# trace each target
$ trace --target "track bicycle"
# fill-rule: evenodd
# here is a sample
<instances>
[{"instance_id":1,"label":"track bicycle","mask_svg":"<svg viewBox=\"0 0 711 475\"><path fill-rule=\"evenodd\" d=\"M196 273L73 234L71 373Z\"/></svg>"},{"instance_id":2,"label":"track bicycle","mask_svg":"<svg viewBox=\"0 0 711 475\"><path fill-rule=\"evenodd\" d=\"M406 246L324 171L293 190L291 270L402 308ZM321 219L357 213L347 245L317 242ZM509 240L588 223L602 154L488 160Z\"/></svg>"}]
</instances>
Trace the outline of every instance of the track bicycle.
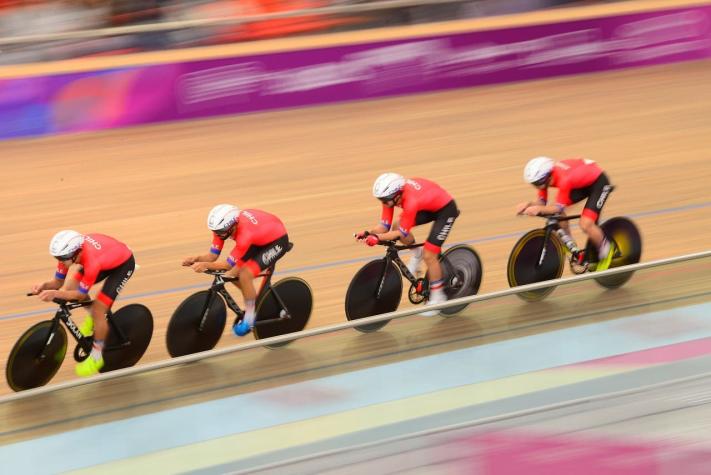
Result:
<instances>
[{"instance_id":1,"label":"track bicycle","mask_svg":"<svg viewBox=\"0 0 711 475\"><path fill-rule=\"evenodd\" d=\"M399 255L399 251L422 247L424 243L401 245L389 240L377 243L386 248L384 257L367 262L353 277L346 292L345 307L346 317L350 321L395 311L398 307L401 300L403 285L401 274L410 284L407 296L412 304L421 304L429 298L429 282L426 276L420 279L411 274ZM439 255L439 259L442 267L444 283L444 292L449 300L477 294L482 278L482 266L480 258L474 249L467 245L455 245ZM374 323L355 326L357 330L366 333L376 331L385 326L388 320ZM440 309L441 314L447 316L455 314L466 308L468 303Z\"/></svg>"},{"instance_id":2,"label":"track bicycle","mask_svg":"<svg viewBox=\"0 0 711 475\"><path fill-rule=\"evenodd\" d=\"M93 336L83 336L71 316L72 309L91 306L92 301L69 301L61 299L53 299L59 306L53 318L37 323L24 332L12 348L6 366L6 379L11 389L18 391L29 389L45 385L52 379L63 363L67 348L66 326L77 343L73 352L74 359L78 362L84 361L90 354L93 342ZM153 329L153 316L146 306L134 303L124 306L115 312L109 311L106 316L109 326L109 332L103 352L104 365L100 372L106 372L135 365L144 354L151 340ZM27 296L36 295L31 293Z\"/></svg>"},{"instance_id":3,"label":"track bicycle","mask_svg":"<svg viewBox=\"0 0 711 475\"><path fill-rule=\"evenodd\" d=\"M571 270L575 274L595 271L598 262L597 247L588 239L584 250L576 249L574 241L567 239L559 223L580 218L580 215L572 215L550 214L552 215L538 215L546 220L543 228L531 230L519 239L510 253L507 268L508 283L512 287L560 278L562 274L567 254ZM638 228L631 219L623 217L615 217L603 222L600 226L608 239L616 246L610 268L633 264L640 261L642 249L642 240ZM609 289L620 287L632 277L633 271L600 277L595 279L598 284ZM555 286L516 294L522 299L528 301L540 301L555 290Z\"/></svg>"},{"instance_id":4,"label":"track bicycle","mask_svg":"<svg viewBox=\"0 0 711 475\"><path fill-rule=\"evenodd\" d=\"M205 273L213 276L213 281L209 289L197 292L189 296L177 307L169 322L166 335L166 341L169 354L174 357L210 350L215 347L223 333L226 321L228 307L235 315L234 326L244 318L245 313L225 288L226 282L235 282L238 278L224 277L224 271L206 271ZM256 316L253 332L256 339L262 339L303 330L308 322L312 309L313 300L311 288L303 279L296 277L287 277L272 284L271 280L275 269L274 263L256 277L263 277L256 299ZM267 345L273 347L285 345L289 342ZM289 243L287 253L294 245Z\"/></svg>"}]
</instances>

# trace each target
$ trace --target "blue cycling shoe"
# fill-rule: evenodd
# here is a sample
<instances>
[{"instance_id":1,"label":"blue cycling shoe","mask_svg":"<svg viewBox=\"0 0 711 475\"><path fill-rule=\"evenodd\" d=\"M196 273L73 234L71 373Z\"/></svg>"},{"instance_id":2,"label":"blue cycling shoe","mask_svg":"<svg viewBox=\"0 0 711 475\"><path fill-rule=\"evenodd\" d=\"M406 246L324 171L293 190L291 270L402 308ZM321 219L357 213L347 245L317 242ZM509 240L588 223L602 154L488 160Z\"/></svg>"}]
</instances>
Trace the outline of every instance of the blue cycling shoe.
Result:
<instances>
[{"instance_id":1,"label":"blue cycling shoe","mask_svg":"<svg viewBox=\"0 0 711 475\"><path fill-rule=\"evenodd\" d=\"M237 324L233 326L233 331L235 335L240 336L244 336L249 333L251 329L248 323L243 320Z\"/></svg>"}]
</instances>

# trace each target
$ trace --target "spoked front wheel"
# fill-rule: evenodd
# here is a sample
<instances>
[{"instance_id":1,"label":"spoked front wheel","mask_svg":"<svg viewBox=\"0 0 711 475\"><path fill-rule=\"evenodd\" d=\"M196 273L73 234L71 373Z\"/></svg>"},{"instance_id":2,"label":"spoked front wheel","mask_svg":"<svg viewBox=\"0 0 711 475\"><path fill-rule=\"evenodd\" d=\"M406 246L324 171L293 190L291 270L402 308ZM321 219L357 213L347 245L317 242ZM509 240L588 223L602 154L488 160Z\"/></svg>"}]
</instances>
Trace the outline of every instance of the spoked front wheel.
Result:
<instances>
[{"instance_id":1,"label":"spoked front wheel","mask_svg":"<svg viewBox=\"0 0 711 475\"><path fill-rule=\"evenodd\" d=\"M131 304L121 308L110 316L110 329L103 355L105 363L100 372L106 372L135 365L144 354L152 338L153 326L153 320L151 312L146 306L139 304Z\"/></svg>"},{"instance_id":2,"label":"spoked front wheel","mask_svg":"<svg viewBox=\"0 0 711 475\"><path fill-rule=\"evenodd\" d=\"M7 383L13 391L20 391L42 386L48 383L59 369L64 359L67 348L67 335L63 327L50 319L36 324L23 333L10 352L6 366L6 375Z\"/></svg>"},{"instance_id":3,"label":"spoked front wheel","mask_svg":"<svg viewBox=\"0 0 711 475\"><path fill-rule=\"evenodd\" d=\"M296 332L303 330L308 322L312 310L313 300L310 286L303 279L296 277L288 277L277 282L263 292L256 307L256 315L254 333L256 340ZM275 347L287 345L290 341L268 345L268 347Z\"/></svg>"},{"instance_id":4,"label":"spoked front wheel","mask_svg":"<svg viewBox=\"0 0 711 475\"><path fill-rule=\"evenodd\" d=\"M511 287L540 282L559 278L562 274L564 266L564 246L556 234L551 233L547 241L545 229L535 229L525 234L515 245L509 257L507 269L508 282ZM555 287L540 289L516 294L525 301L540 301L553 291ZM543 257L541 262L542 253Z\"/></svg>"},{"instance_id":5,"label":"spoked front wheel","mask_svg":"<svg viewBox=\"0 0 711 475\"><path fill-rule=\"evenodd\" d=\"M642 240L638 229L634 223L630 219L622 217L615 217L605 222L600 226L608 239L612 241L617 247L617 251L612 260L609 268L619 267L640 262L642 247ZM598 284L606 288L613 289L621 286L631 278L634 272L625 272L618 274L602 277L595 279ZM598 261L597 248L589 240L586 246L586 255L592 263Z\"/></svg>"},{"instance_id":6,"label":"spoked front wheel","mask_svg":"<svg viewBox=\"0 0 711 475\"><path fill-rule=\"evenodd\" d=\"M475 250L466 245L457 245L449 249L441 255L440 260L442 267L443 276L445 283L444 290L448 300L474 295L478 292L482 278L482 265L479 257ZM441 309L440 313L444 315L452 315L461 311L470 304L463 304L455 306Z\"/></svg>"},{"instance_id":7,"label":"spoked front wheel","mask_svg":"<svg viewBox=\"0 0 711 475\"><path fill-rule=\"evenodd\" d=\"M402 279L399 270L395 264L384 259L377 259L369 262L358 271L351 281L347 290L345 301L345 311L347 319L351 321L372 316L395 311L398 307L402 294ZM379 322L355 327L356 330L366 333L376 331L385 326L389 321Z\"/></svg>"},{"instance_id":8,"label":"spoked front wheel","mask_svg":"<svg viewBox=\"0 0 711 475\"><path fill-rule=\"evenodd\" d=\"M226 321L226 306L222 297L214 291L205 290L193 294L183 301L173 314L167 328L166 341L168 352L172 357L176 357L212 349L216 345L223 333Z\"/></svg>"}]
</instances>

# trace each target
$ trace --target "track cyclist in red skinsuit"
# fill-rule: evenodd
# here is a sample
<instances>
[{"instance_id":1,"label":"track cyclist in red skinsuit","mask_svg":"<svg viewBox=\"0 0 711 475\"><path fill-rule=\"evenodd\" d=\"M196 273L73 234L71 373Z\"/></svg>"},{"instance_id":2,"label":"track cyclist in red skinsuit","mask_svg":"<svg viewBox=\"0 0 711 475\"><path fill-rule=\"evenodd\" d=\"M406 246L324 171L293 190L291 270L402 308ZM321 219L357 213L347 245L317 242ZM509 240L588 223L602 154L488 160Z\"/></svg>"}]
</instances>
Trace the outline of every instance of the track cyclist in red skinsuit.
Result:
<instances>
[{"instance_id":1,"label":"track cyclist in red skinsuit","mask_svg":"<svg viewBox=\"0 0 711 475\"><path fill-rule=\"evenodd\" d=\"M537 157L528 162L524 170L524 180L538 189L537 201L520 203L517 207L517 213L533 216L540 214L565 213L566 207L587 198L580 220L580 227L589 237L598 250L599 261L595 269L599 271L608 269L615 251L614 243L609 241L598 224L599 215L611 191L611 187L608 177L595 161L584 159L567 159L556 162L549 157ZM562 239L566 242L572 239L567 220L559 223L565 234ZM557 187L558 191L554 204L548 204L548 187Z\"/></svg>"},{"instance_id":2,"label":"track cyclist in red skinsuit","mask_svg":"<svg viewBox=\"0 0 711 475\"><path fill-rule=\"evenodd\" d=\"M80 376L90 376L99 372L104 365L104 361L102 353L109 330L106 315L115 300L135 271L136 266L132 251L123 243L106 235L95 233L83 235L73 230L65 230L55 234L50 243L50 254L56 258L58 262L54 278L49 281L32 286L31 292L44 301L51 301L56 298L67 300L89 300L89 290L97 282L104 281L102 288L89 309L89 314L78 328L84 336L94 335L92 350L89 357L75 366L75 373ZM69 268L73 265L80 266L74 275L67 278Z\"/></svg>"},{"instance_id":3,"label":"track cyclist in red skinsuit","mask_svg":"<svg viewBox=\"0 0 711 475\"><path fill-rule=\"evenodd\" d=\"M267 212L255 209L247 209L240 211L238 207L228 204L221 204L214 207L209 213L207 223L208 227L213 233L212 246L208 254L184 258L183 266L191 266L195 272L204 272L208 270L225 270L225 277L239 277L235 284L241 289L245 302L245 317L232 329L236 335L243 336L250 332L254 325L255 317L255 305L257 294L253 282L255 277L281 258L287 252L289 241L286 229L279 218ZM227 239L232 239L237 243L226 261L216 262Z\"/></svg>"},{"instance_id":4,"label":"track cyclist in red skinsuit","mask_svg":"<svg viewBox=\"0 0 711 475\"><path fill-rule=\"evenodd\" d=\"M415 243L415 236L410 232L413 226L434 222L429 235L423 247L414 249L413 255L407 265L409 271L416 276L418 267L423 257L427 266L430 282L430 293L427 306L445 302L447 298L444 289L443 275L439 261L441 248L459 214L456 204L451 195L437 184L424 178L415 178L407 179L395 173L384 173L376 179L373 188L373 195L382 202L381 222L370 231L356 232L356 238L373 247L380 240L400 240L407 245ZM393 223L394 211L395 206L402 208L398 223ZM422 316L434 316L440 313L438 309L422 312ZM395 229L390 229L397 225Z\"/></svg>"}]
</instances>

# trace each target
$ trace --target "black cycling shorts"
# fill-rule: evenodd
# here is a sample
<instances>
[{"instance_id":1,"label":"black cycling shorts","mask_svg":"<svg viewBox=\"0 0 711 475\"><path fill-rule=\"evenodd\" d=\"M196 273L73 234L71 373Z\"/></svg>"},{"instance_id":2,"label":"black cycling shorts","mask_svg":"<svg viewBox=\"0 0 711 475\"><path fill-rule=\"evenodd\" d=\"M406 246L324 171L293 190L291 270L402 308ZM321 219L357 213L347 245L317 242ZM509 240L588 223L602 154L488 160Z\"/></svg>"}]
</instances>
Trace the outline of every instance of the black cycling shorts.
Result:
<instances>
[{"instance_id":1,"label":"black cycling shorts","mask_svg":"<svg viewBox=\"0 0 711 475\"><path fill-rule=\"evenodd\" d=\"M135 260L132 254L126 261L115 268L101 271L97 277L95 283L105 279L103 286L96 298L110 307L121 292L123 288L135 271ZM83 276L83 268L77 272Z\"/></svg>"},{"instance_id":2,"label":"black cycling shorts","mask_svg":"<svg viewBox=\"0 0 711 475\"><path fill-rule=\"evenodd\" d=\"M602 209L613 187L611 186L608 178L605 173L601 173L599 177L592 184L587 187L572 190L570 194L571 200L574 204L587 198L587 200L583 210L582 215L587 217L597 222Z\"/></svg>"},{"instance_id":3,"label":"black cycling shorts","mask_svg":"<svg viewBox=\"0 0 711 475\"><path fill-rule=\"evenodd\" d=\"M435 253L439 253L443 244L447 238L456 219L460 213L454 200L451 201L435 212L427 211L418 211L415 218L415 224L419 225L434 221L434 222L424 246L427 249Z\"/></svg>"},{"instance_id":4,"label":"black cycling shorts","mask_svg":"<svg viewBox=\"0 0 711 475\"><path fill-rule=\"evenodd\" d=\"M289 249L289 241L288 234L285 234L274 241L262 246L251 245L247 251L241 259L244 263L243 265L248 267L255 276L266 269L284 256Z\"/></svg>"}]
</instances>

